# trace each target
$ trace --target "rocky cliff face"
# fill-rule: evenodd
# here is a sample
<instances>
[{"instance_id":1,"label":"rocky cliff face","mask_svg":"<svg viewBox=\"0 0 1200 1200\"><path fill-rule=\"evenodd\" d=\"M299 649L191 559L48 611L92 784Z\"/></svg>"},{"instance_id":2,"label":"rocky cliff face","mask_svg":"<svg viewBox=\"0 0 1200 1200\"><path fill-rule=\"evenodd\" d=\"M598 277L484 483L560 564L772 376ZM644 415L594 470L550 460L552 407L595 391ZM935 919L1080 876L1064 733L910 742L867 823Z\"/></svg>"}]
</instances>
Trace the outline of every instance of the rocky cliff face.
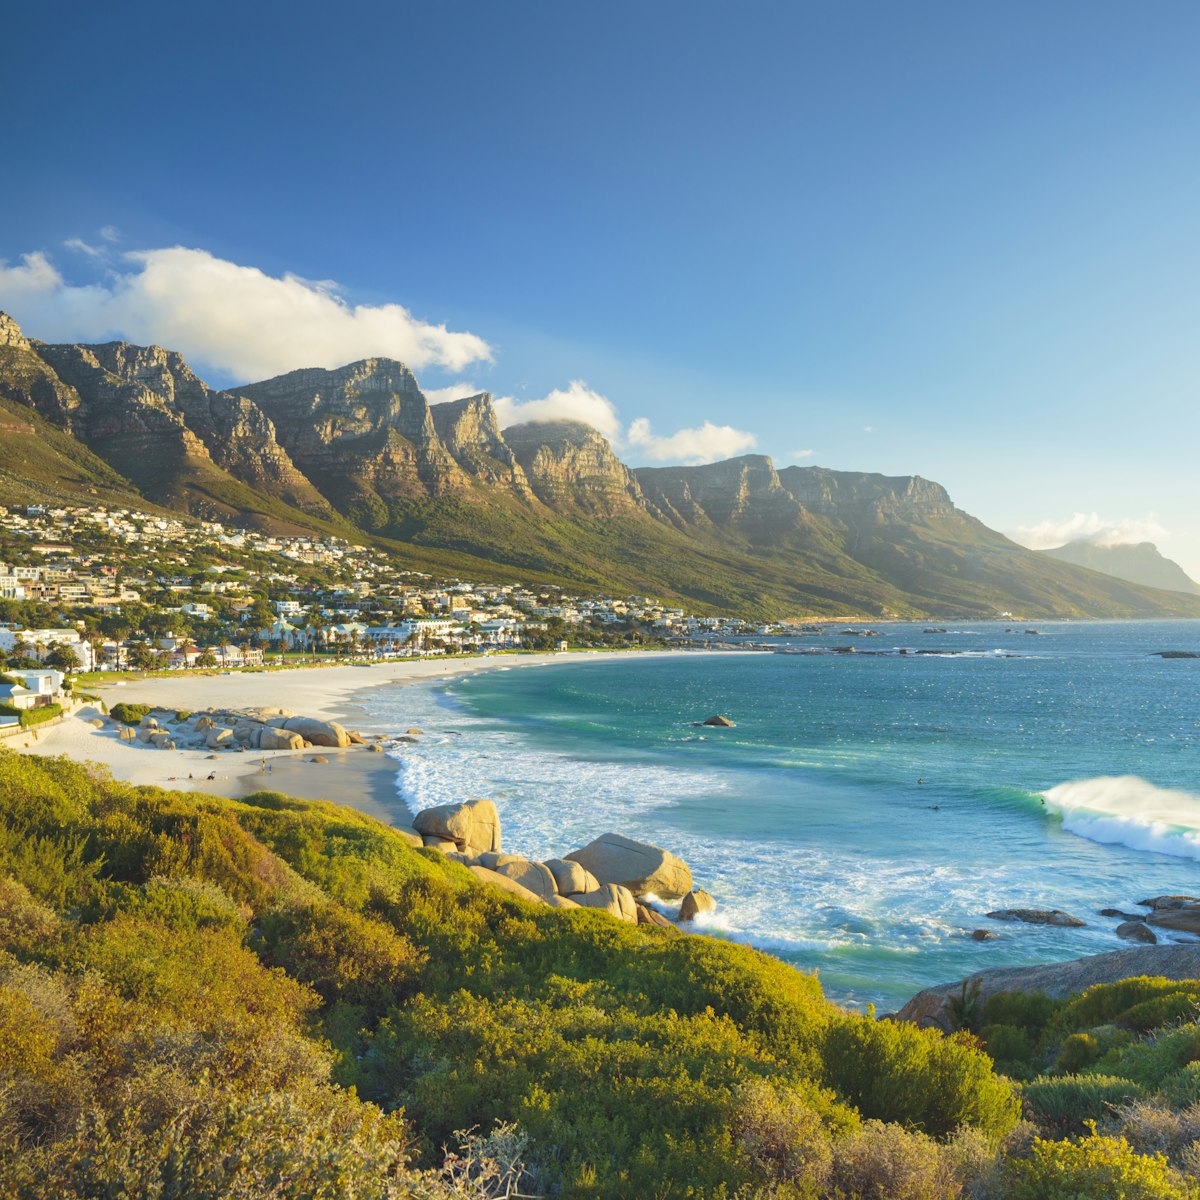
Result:
<instances>
[{"instance_id":1,"label":"rocky cliff face","mask_svg":"<svg viewBox=\"0 0 1200 1200\"><path fill-rule=\"evenodd\" d=\"M410 370L390 359L366 359L335 370L306 369L237 389L272 418L283 444L299 468L337 508L373 529L389 528L413 505L466 489L467 477L439 439L430 407Z\"/></svg>"},{"instance_id":2,"label":"rocky cliff face","mask_svg":"<svg viewBox=\"0 0 1200 1200\"><path fill-rule=\"evenodd\" d=\"M502 435L523 470L536 497L555 511L577 511L593 515L608 516L645 510L645 500L635 474L618 460L606 438L590 427L577 421L523 423L506 429Z\"/></svg>"},{"instance_id":3,"label":"rocky cliff face","mask_svg":"<svg viewBox=\"0 0 1200 1200\"><path fill-rule=\"evenodd\" d=\"M30 344L23 334L18 324L7 314L0 310L0 347L9 347L21 350L30 350Z\"/></svg>"},{"instance_id":4,"label":"rocky cliff face","mask_svg":"<svg viewBox=\"0 0 1200 1200\"><path fill-rule=\"evenodd\" d=\"M33 409L58 425L71 430L74 414L81 408L81 400L75 389L62 381L37 353L16 322L6 314L0 312L0 396Z\"/></svg>"},{"instance_id":5,"label":"rocky cliff face","mask_svg":"<svg viewBox=\"0 0 1200 1200\"><path fill-rule=\"evenodd\" d=\"M523 469L510 446L505 442L498 425L490 394L482 393L475 396L431 406L431 411L436 431L444 447L467 476L480 483L499 487L526 500L533 499L534 494Z\"/></svg>"},{"instance_id":6,"label":"rocky cliff face","mask_svg":"<svg viewBox=\"0 0 1200 1200\"><path fill-rule=\"evenodd\" d=\"M652 510L679 527L709 524L718 528L735 527L758 542L785 536L805 525L813 514L846 524L921 520L958 514L944 488L919 477L895 477L794 466L777 472L768 456L750 455L716 463L689 467L639 468L636 473Z\"/></svg>"},{"instance_id":7,"label":"rocky cliff face","mask_svg":"<svg viewBox=\"0 0 1200 1200\"><path fill-rule=\"evenodd\" d=\"M794 496L783 486L770 458L760 455L748 455L716 463L690 467L640 468L636 473L652 511L679 527L710 525L717 528L734 528L757 543L786 536L804 522L804 512Z\"/></svg>"},{"instance_id":8,"label":"rocky cliff face","mask_svg":"<svg viewBox=\"0 0 1200 1200\"><path fill-rule=\"evenodd\" d=\"M111 361L110 347L35 344L38 355L80 396L81 404L65 416L64 426L118 470L154 496L164 495L173 475L183 469L184 459L212 462L208 450L174 406L132 373L128 379L107 370L105 361ZM43 412L53 420L57 414Z\"/></svg>"},{"instance_id":9,"label":"rocky cliff face","mask_svg":"<svg viewBox=\"0 0 1200 1200\"><path fill-rule=\"evenodd\" d=\"M1005 608L1031 615L1191 615L1200 613L1200 598L1137 587L1024 550L955 508L943 489L928 480L792 467L778 472L767 457L752 455L703 466L629 470L595 429L573 422L529 423L501 431L486 393L431 408L410 371L391 359L369 359L334 370L307 369L229 391L210 389L174 351L117 342L95 346L43 344L26 339L14 321L0 315L0 503L48 495L130 495L133 489L174 509L293 532L341 520L406 541L412 559L442 571L453 554L468 572L501 564L588 587L669 594L707 606L773 615L843 612L979 615Z\"/></svg>"},{"instance_id":10,"label":"rocky cliff face","mask_svg":"<svg viewBox=\"0 0 1200 1200\"><path fill-rule=\"evenodd\" d=\"M841 519L876 517L891 520L911 520L960 515L942 486L917 476L889 477L877 474L833 471L824 468L792 466L778 473L782 484L808 511Z\"/></svg>"},{"instance_id":11,"label":"rocky cliff face","mask_svg":"<svg viewBox=\"0 0 1200 1200\"><path fill-rule=\"evenodd\" d=\"M161 415L151 417L146 408L166 413L171 427L179 426L186 453L207 458L240 480L305 510L329 516L333 509L296 467L277 439L274 425L254 403L232 393L211 389L197 377L180 354L156 346L140 347L121 342L84 347L46 346L46 356L81 382L87 402L86 419L94 437L102 426L114 438L149 423L160 429L167 428Z\"/></svg>"}]
</instances>

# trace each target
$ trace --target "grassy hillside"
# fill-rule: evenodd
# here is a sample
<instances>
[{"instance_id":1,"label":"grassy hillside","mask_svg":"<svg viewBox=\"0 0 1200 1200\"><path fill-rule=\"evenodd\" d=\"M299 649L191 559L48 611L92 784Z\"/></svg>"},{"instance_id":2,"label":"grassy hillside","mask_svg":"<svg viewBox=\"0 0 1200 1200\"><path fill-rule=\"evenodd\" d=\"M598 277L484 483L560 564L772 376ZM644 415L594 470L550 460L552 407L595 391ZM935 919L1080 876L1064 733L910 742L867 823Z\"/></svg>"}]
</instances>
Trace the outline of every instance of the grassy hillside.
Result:
<instances>
[{"instance_id":1,"label":"grassy hillside","mask_svg":"<svg viewBox=\"0 0 1200 1200\"><path fill-rule=\"evenodd\" d=\"M0 397L0 500L10 504L43 503L50 502L136 505L144 509L157 507L143 499L135 487L77 440L54 426L29 408Z\"/></svg>"},{"instance_id":2,"label":"grassy hillside","mask_svg":"<svg viewBox=\"0 0 1200 1200\"><path fill-rule=\"evenodd\" d=\"M488 888L433 850L412 849L386 827L351 810L259 792L242 803L115 784L93 767L0 752L0 1194L18 1200L155 1197L161 1200L472 1199L519 1194L598 1200L653 1197L974 1200L1197 1200L1200 1144L1200 1039L1194 1019L1200 984L1144 980L1095 988L1071 1002L997 996L981 1011L965 993L958 1011L965 1031L950 1037L847 1013L825 1002L816 980L752 949L666 929L624 925L595 910L551 911ZM997 1075L985 1047L1016 1080ZM1018 1124L1019 1099L1035 1124Z\"/></svg>"},{"instance_id":3,"label":"grassy hillside","mask_svg":"<svg viewBox=\"0 0 1200 1200\"><path fill-rule=\"evenodd\" d=\"M440 1196L415 1172L436 1167L456 1131L515 1121L526 1140L527 1190L568 1198L762 1195L781 1176L769 1126L796 1129L820 1161L861 1142L865 1121L896 1122L893 1135L934 1156L964 1123L984 1139L1001 1137L1016 1121L1016 1100L971 1042L850 1016L823 1001L817 981L746 947L616 922L603 913L536 908L482 885L433 851L411 849L382 825L348 810L261 793L242 803L115 785L85 766L0 753L0 1192L7 1196Z\"/></svg>"}]
</instances>

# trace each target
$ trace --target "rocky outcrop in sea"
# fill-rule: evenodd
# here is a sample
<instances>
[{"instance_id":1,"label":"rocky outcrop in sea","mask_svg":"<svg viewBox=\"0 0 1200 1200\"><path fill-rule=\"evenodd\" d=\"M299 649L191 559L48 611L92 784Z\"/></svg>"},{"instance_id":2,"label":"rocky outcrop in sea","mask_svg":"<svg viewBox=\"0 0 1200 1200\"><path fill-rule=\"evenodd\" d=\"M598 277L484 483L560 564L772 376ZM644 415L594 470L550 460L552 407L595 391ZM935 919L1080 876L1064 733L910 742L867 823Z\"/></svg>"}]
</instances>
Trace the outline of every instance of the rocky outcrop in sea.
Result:
<instances>
[{"instance_id":1,"label":"rocky outcrop in sea","mask_svg":"<svg viewBox=\"0 0 1200 1200\"><path fill-rule=\"evenodd\" d=\"M502 852L500 820L493 801L482 799L427 808L413 818L414 833L406 835L413 844L435 849L467 867L476 878L532 902L559 908L594 907L628 923L668 926L671 922L657 909L665 902L681 901L676 920L685 923L716 906L708 892L694 891L691 871L683 861L666 849L615 833L605 833L586 846L558 858L540 862Z\"/></svg>"}]
</instances>

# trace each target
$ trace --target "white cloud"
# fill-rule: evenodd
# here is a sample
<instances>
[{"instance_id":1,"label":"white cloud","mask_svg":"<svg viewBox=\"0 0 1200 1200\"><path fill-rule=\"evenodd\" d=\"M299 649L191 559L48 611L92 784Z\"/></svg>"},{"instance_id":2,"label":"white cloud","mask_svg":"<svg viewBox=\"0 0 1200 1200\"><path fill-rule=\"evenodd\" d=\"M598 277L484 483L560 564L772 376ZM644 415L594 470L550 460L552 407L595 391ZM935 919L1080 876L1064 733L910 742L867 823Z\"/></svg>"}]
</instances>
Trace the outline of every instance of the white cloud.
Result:
<instances>
[{"instance_id":1,"label":"white cloud","mask_svg":"<svg viewBox=\"0 0 1200 1200\"><path fill-rule=\"evenodd\" d=\"M22 302L29 300L37 300L60 289L64 280L42 252L23 255L19 266L9 266L7 260L0 260L0 305L9 305L15 308ZM19 314L10 313L19 319Z\"/></svg>"},{"instance_id":2,"label":"white cloud","mask_svg":"<svg viewBox=\"0 0 1200 1200\"><path fill-rule=\"evenodd\" d=\"M757 439L754 434L727 425L719 426L707 420L701 427L681 429L670 435L654 435L649 419L643 417L632 421L627 436L628 443L655 461L675 460L687 463L705 463L738 455L755 446Z\"/></svg>"},{"instance_id":3,"label":"white cloud","mask_svg":"<svg viewBox=\"0 0 1200 1200\"><path fill-rule=\"evenodd\" d=\"M480 394L484 390L468 382L457 382L441 388L430 388L422 387L422 391L431 405L462 399Z\"/></svg>"},{"instance_id":4,"label":"white cloud","mask_svg":"<svg viewBox=\"0 0 1200 1200\"><path fill-rule=\"evenodd\" d=\"M118 337L141 343L163 344L184 353L194 365L217 370L246 382L304 366L334 367L365 356L397 357L415 370L434 365L454 371L493 357L489 345L476 335L421 321L399 304L351 305L338 295L336 283L309 281L290 274L278 277L219 258L203 250L175 247L124 253L100 285L70 285L41 252L23 256L21 265L11 267L0 260L0 304L32 335L50 341L92 341ZM120 235L107 226L100 234L108 242ZM90 253L94 248L80 242L72 247Z\"/></svg>"},{"instance_id":5,"label":"white cloud","mask_svg":"<svg viewBox=\"0 0 1200 1200\"><path fill-rule=\"evenodd\" d=\"M197 249L174 247L120 253L109 248L122 235L106 225L96 246L76 237L64 245L90 258L103 273L101 283L71 284L41 251L25 255L14 266L0 259L0 303L29 335L48 341L100 341L117 338L179 350L201 371L208 369L245 383L304 366L334 367L363 357L386 356L400 359L416 371L432 366L456 373L476 363L492 362L491 346L479 336L426 323L398 304L354 305L342 298L337 282L308 280L290 273L278 278ZM663 435L655 434L648 418L638 417L626 428L613 402L578 378L538 399L496 398L494 402L501 427L529 421L575 420L590 425L618 448L631 448L650 461L706 462L743 453L757 444L754 434L711 422ZM432 404L478 394L476 385L463 380L425 392Z\"/></svg>"},{"instance_id":6,"label":"white cloud","mask_svg":"<svg viewBox=\"0 0 1200 1200\"><path fill-rule=\"evenodd\" d=\"M1171 535L1153 514L1138 518L1130 517L1113 520L1103 518L1097 513L1077 512L1062 520L1047 519L1032 525L1018 527L1012 534L1014 540L1032 549L1049 549L1061 546L1071 541L1084 541L1103 546L1165 540Z\"/></svg>"},{"instance_id":7,"label":"white cloud","mask_svg":"<svg viewBox=\"0 0 1200 1200\"><path fill-rule=\"evenodd\" d=\"M807 459L813 457L816 452L812 449L799 449L789 452L788 457L792 459Z\"/></svg>"},{"instance_id":8,"label":"white cloud","mask_svg":"<svg viewBox=\"0 0 1200 1200\"><path fill-rule=\"evenodd\" d=\"M708 422L697 428L679 430L671 435L656 435L646 417L635 418L626 430L614 403L581 380L573 380L566 389L555 389L541 399L523 400L502 396L493 400L501 428L525 422L563 420L579 421L597 430L617 449L631 449L654 461L670 460L691 463L709 462L741 453L755 445L757 439L753 434Z\"/></svg>"},{"instance_id":9,"label":"white cloud","mask_svg":"<svg viewBox=\"0 0 1200 1200\"><path fill-rule=\"evenodd\" d=\"M79 238L72 238L64 241L63 245L68 249L82 253L94 259L99 259L107 256L107 247L101 246L94 246Z\"/></svg>"},{"instance_id":10,"label":"white cloud","mask_svg":"<svg viewBox=\"0 0 1200 1200\"><path fill-rule=\"evenodd\" d=\"M544 399L520 400L507 396L495 398L494 403L501 428L527 422L570 420L582 422L595 429L611 442L620 443L622 436L622 423L612 402L580 380L572 380L566 389L553 389Z\"/></svg>"}]
</instances>

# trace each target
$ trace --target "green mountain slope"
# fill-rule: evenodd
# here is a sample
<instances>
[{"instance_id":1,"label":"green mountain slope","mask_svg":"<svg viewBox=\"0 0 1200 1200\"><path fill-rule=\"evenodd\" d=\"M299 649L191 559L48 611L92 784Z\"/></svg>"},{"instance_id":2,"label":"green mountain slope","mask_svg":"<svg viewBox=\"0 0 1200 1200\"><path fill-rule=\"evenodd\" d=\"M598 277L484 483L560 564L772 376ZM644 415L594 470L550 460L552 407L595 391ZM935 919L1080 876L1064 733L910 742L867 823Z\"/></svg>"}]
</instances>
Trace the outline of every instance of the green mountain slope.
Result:
<instances>
[{"instance_id":1,"label":"green mountain slope","mask_svg":"<svg viewBox=\"0 0 1200 1200\"><path fill-rule=\"evenodd\" d=\"M305 369L230 391L208 389L177 353L157 347L49 345L28 341L11 319L0 313L0 394L11 429L0 455L0 500L140 496L176 511L285 533L316 532L375 542L420 570L490 579L519 578L585 590L655 595L703 610L763 617L894 616L1200 616L1200 596L1139 586L1026 551L956 508L940 486L927 480L793 467L777 472L768 458L752 455L697 467L629 469L596 430L567 420L500 429L487 393L432 407L402 363L370 358L335 370Z\"/></svg>"}]
</instances>

